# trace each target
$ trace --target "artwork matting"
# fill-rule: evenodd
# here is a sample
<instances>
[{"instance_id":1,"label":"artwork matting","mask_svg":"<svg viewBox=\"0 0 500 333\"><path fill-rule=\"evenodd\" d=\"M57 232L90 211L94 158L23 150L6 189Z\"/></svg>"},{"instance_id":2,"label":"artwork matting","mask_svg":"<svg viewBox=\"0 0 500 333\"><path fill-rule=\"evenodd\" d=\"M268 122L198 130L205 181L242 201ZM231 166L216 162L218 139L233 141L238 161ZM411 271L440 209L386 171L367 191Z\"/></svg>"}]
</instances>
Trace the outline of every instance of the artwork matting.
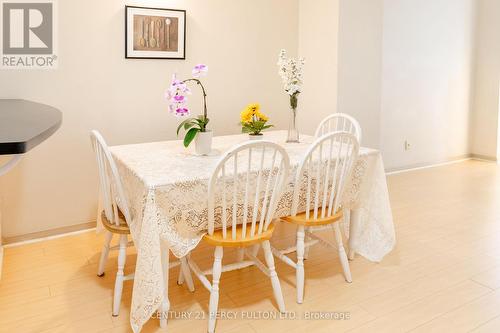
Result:
<instances>
[{"instance_id":1,"label":"artwork matting","mask_svg":"<svg viewBox=\"0 0 500 333\"><path fill-rule=\"evenodd\" d=\"M185 59L186 43L186 10L125 6L125 57L128 59Z\"/></svg>"}]
</instances>

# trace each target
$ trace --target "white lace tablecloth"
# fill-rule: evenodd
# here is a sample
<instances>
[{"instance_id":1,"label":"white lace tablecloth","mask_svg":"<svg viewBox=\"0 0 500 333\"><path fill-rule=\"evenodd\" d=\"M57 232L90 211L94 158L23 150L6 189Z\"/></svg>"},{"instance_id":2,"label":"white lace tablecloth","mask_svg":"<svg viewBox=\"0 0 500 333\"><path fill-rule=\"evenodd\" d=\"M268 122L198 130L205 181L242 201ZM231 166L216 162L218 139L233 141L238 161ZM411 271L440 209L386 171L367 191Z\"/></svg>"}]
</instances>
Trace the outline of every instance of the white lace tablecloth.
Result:
<instances>
[{"instance_id":1,"label":"white lace tablecloth","mask_svg":"<svg viewBox=\"0 0 500 333\"><path fill-rule=\"evenodd\" d=\"M155 142L111 147L112 154L117 164L131 211L131 234L137 249L137 258L130 319L133 330L137 333L143 325L159 307L162 301L164 289L161 258L161 242L166 241L175 256L182 257L195 248L207 230L207 194L208 180L223 152L235 145L247 141L247 135L218 136L213 139L214 153L210 156L195 156L191 149L185 149L180 141ZM359 157L343 203L344 208L354 209L357 213L357 225L351 232L349 244L359 254L372 261L380 261L395 245L395 236L382 158L377 150L361 148ZM271 131L265 133L265 139L278 143L284 147L289 155L291 164L290 183L293 183L295 172L313 138L308 136L301 136L301 143L285 144L286 131ZM278 205L277 216L289 216L292 188L289 184Z\"/></svg>"}]
</instances>

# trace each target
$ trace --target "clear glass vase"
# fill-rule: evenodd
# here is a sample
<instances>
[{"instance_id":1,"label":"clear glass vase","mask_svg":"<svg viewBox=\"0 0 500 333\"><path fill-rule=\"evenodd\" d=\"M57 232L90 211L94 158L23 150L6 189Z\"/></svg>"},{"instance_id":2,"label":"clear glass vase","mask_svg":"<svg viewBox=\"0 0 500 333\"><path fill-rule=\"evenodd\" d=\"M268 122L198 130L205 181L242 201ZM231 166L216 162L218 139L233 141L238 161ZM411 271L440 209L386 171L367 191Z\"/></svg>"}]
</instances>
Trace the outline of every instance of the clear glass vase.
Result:
<instances>
[{"instance_id":1,"label":"clear glass vase","mask_svg":"<svg viewBox=\"0 0 500 333\"><path fill-rule=\"evenodd\" d=\"M290 114L290 118L288 131L286 143L298 143L299 141L299 132L297 128L296 123L297 108L292 108Z\"/></svg>"}]
</instances>

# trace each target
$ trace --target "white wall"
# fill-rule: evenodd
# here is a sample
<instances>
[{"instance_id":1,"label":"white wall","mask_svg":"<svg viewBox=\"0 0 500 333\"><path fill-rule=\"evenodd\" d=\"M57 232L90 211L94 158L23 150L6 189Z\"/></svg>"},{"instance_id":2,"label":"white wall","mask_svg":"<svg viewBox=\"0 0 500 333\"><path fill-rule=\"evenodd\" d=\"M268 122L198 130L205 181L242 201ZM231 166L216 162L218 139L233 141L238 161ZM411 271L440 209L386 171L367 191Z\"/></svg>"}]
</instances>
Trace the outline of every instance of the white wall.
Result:
<instances>
[{"instance_id":1,"label":"white wall","mask_svg":"<svg viewBox=\"0 0 500 333\"><path fill-rule=\"evenodd\" d=\"M500 80L500 40L499 36L500 28L500 1L496 0L478 0L477 16L476 47L475 96L474 102L472 133L472 153L488 158L497 158L497 146L498 126L499 98Z\"/></svg>"},{"instance_id":2,"label":"white wall","mask_svg":"<svg viewBox=\"0 0 500 333\"><path fill-rule=\"evenodd\" d=\"M383 27L383 50L380 142L386 167L390 169L422 164L434 163L470 154L469 140L470 114L471 106L475 19L475 0L435 0L431 1L409 0L384 0ZM411 145L411 149L405 152L403 147L406 138Z\"/></svg>"},{"instance_id":3,"label":"white wall","mask_svg":"<svg viewBox=\"0 0 500 333\"><path fill-rule=\"evenodd\" d=\"M340 13L338 57L338 112L346 113L355 117L360 123L363 133L362 144L374 148L379 148L380 125L381 84L382 46L383 0L340 0Z\"/></svg>"},{"instance_id":4,"label":"white wall","mask_svg":"<svg viewBox=\"0 0 500 333\"><path fill-rule=\"evenodd\" d=\"M1 71L0 76L0 98L23 98L52 105L63 111L64 119L62 127L57 134L28 154L23 162L0 182L0 199L2 203L3 235L7 237L83 223L95 220L97 187L96 169L89 141L89 131L94 128L99 129L111 145L147 141L174 139L177 120L168 113L162 96L174 70L187 75L194 64L203 62L209 65L210 73L206 80L211 125L217 134L238 133L239 111L249 102L259 101L278 128L286 128L288 116L288 101L282 93L276 63L280 48L297 50L298 20L298 0L212 0L208 1L184 0L130 1L129 5L187 9L187 60L124 60L124 0L73 0L59 2L59 69L52 71Z\"/></svg>"},{"instance_id":5,"label":"white wall","mask_svg":"<svg viewBox=\"0 0 500 333\"><path fill-rule=\"evenodd\" d=\"M259 101L278 128L286 128L288 121L288 98L282 93L276 65L278 51L282 48L306 58L304 91L299 98L299 127L302 133L312 133L321 119L335 111L350 113L360 120L364 132L363 145L382 149L387 169L438 162L470 153L492 156L496 155L500 62L500 3L495 0L256 0L252 1L234 0L148 0L127 2L131 5L187 9L188 13L187 60L124 60L124 1L73 0L60 2L59 69L55 71L1 71L0 76L0 98L23 98L50 104L64 112L64 124L56 135L28 154L23 162L7 176L0 179L0 205L3 217L3 234L7 237L93 221L95 217L97 181L95 167L88 137L90 128L100 129L111 145L147 141L173 139L177 120L169 115L162 97L173 71L187 74L194 63L205 62L211 68L207 80L209 111L216 134L237 133L239 111L248 102ZM471 116L471 82L475 82L474 112ZM476 79L473 74L475 40L477 44ZM411 149L405 152L403 146L405 138L411 143ZM475 11L475 2L479 4L476 36Z\"/></svg>"},{"instance_id":6,"label":"white wall","mask_svg":"<svg viewBox=\"0 0 500 333\"><path fill-rule=\"evenodd\" d=\"M431 1L409 0L340 0L340 19L338 51L339 74L338 79L338 111L353 115L359 120L363 129L363 145L381 149L387 169L395 169L418 165L430 164L468 155L470 151L470 120L471 116L475 17L475 0L435 0ZM410 143L410 150L404 151L405 139Z\"/></svg>"},{"instance_id":7,"label":"white wall","mask_svg":"<svg viewBox=\"0 0 500 333\"><path fill-rule=\"evenodd\" d=\"M338 30L339 0L300 0L299 15L299 55L305 58L304 82L303 91L299 98L299 130L304 133L313 134L319 122L329 114L336 112L337 108L337 78Z\"/></svg>"}]
</instances>

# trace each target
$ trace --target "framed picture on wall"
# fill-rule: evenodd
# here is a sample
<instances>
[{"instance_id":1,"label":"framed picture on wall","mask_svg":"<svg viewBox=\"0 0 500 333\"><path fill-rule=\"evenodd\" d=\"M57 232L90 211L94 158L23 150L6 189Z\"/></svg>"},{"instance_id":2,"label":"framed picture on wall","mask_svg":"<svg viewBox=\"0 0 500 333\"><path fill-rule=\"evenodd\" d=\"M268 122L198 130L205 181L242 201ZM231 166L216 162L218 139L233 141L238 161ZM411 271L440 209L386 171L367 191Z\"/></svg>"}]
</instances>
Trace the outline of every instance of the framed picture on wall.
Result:
<instances>
[{"instance_id":1,"label":"framed picture on wall","mask_svg":"<svg viewBox=\"0 0 500 333\"><path fill-rule=\"evenodd\" d=\"M186 10L181 10L128 6L125 7L125 58L162 59L185 59L186 23Z\"/></svg>"}]
</instances>

